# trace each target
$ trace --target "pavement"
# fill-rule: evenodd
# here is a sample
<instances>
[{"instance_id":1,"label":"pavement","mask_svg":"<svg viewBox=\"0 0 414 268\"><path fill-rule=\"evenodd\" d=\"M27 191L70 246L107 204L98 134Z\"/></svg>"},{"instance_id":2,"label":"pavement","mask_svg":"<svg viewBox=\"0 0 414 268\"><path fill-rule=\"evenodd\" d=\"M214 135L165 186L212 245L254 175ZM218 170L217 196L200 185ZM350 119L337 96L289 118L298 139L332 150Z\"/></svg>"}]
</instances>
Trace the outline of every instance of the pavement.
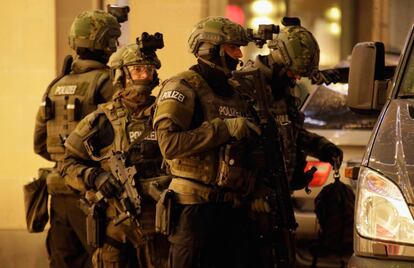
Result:
<instances>
[{"instance_id":1,"label":"pavement","mask_svg":"<svg viewBox=\"0 0 414 268\"><path fill-rule=\"evenodd\" d=\"M0 268L48 268L48 259L45 245L45 241L47 232L45 231L41 233L28 233L26 229L13 229L9 230L0 230Z\"/></svg>"}]
</instances>

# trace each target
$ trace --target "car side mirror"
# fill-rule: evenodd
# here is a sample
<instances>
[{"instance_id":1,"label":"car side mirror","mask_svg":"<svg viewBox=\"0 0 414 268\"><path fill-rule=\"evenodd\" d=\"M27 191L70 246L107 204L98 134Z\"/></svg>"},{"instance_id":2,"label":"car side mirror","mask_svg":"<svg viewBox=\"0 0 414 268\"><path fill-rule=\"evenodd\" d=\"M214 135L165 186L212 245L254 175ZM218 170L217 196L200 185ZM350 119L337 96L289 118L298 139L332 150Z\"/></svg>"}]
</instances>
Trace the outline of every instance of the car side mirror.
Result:
<instances>
[{"instance_id":1,"label":"car side mirror","mask_svg":"<svg viewBox=\"0 0 414 268\"><path fill-rule=\"evenodd\" d=\"M388 95L387 92L388 85L390 80L385 80L384 76L385 64L384 44L380 42L361 42L354 46L352 53L349 74L349 86L348 91L347 104L351 109L358 110L380 110L384 104Z\"/></svg>"}]
</instances>

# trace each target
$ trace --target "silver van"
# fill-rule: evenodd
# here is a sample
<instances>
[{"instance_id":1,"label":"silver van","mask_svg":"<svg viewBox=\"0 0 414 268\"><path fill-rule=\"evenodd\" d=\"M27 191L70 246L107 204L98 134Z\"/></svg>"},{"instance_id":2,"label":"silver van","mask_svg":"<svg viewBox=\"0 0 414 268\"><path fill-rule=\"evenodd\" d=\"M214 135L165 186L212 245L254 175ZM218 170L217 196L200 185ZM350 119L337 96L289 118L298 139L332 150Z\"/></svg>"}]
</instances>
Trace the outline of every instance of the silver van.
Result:
<instances>
[{"instance_id":1,"label":"silver van","mask_svg":"<svg viewBox=\"0 0 414 268\"><path fill-rule=\"evenodd\" d=\"M367 42L357 44L354 48L351 61L347 105L354 110L364 112L381 111L368 144L356 179L358 180L355 210L354 243L354 253L347 266L364 268L375 267L414 267L414 116L414 33L412 28L410 32L393 79L386 79L384 64L384 48L381 43Z\"/></svg>"}]
</instances>

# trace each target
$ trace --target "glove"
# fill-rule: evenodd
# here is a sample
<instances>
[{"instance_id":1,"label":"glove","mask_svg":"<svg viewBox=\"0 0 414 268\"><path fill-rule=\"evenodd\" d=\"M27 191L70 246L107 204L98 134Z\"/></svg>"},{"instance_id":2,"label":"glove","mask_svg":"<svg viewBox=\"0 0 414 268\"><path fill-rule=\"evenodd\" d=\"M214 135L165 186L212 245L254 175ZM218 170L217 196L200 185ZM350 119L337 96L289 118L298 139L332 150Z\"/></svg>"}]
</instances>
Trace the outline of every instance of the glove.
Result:
<instances>
[{"instance_id":1,"label":"glove","mask_svg":"<svg viewBox=\"0 0 414 268\"><path fill-rule=\"evenodd\" d=\"M312 84L316 84L319 85L324 84L328 85L331 83L335 83L339 82L341 78L340 73L336 70L332 69L329 69L325 70L319 70L315 71L311 74L309 78L310 78Z\"/></svg>"},{"instance_id":2,"label":"glove","mask_svg":"<svg viewBox=\"0 0 414 268\"><path fill-rule=\"evenodd\" d=\"M342 163L343 157L343 151L338 147L332 143L329 143L322 147L322 154L320 158L320 160L324 161L325 162L329 162L335 169L339 169Z\"/></svg>"},{"instance_id":3,"label":"glove","mask_svg":"<svg viewBox=\"0 0 414 268\"><path fill-rule=\"evenodd\" d=\"M242 117L237 117L235 118L231 118L225 119L223 120L226 125L229 132L230 136L234 137L238 140L240 140L247 137L250 137L252 131L259 135L261 134L261 129L252 122L246 118Z\"/></svg>"},{"instance_id":4,"label":"glove","mask_svg":"<svg viewBox=\"0 0 414 268\"><path fill-rule=\"evenodd\" d=\"M251 210L255 212L264 213L269 213L271 210L269 203L263 198L258 198L254 200L253 201L251 204Z\"/></svg>"},{"instance_id":5,"label":"glove","mask_svg":"<svg viewBox=\"0 0 414 268\"><path fill-rule=\"evenodd\" d=\"M94 184L97 190L101 192L104 197L109 198L118 196L122 191L123 189L122 185L115 179L111 173L107 172L101 172L96 176L94 180Z\"/></svg>"}]
</instances>

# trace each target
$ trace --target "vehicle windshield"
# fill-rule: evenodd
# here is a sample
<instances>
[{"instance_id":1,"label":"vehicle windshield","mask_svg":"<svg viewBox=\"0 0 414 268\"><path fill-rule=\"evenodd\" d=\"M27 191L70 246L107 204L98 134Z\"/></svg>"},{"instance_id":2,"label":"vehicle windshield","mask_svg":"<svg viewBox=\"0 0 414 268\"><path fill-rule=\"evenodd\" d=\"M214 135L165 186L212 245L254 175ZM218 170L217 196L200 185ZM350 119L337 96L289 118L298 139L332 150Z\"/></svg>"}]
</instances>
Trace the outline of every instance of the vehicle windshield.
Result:
<instances>
[{"instance_id":1,"label":"vehicle windshield","mask_svg":"<svg viewBox=\"0 0 414 268\"><path fill-rule=\"evenodd\" d=\"M402 78L399 90L398 97L403 98L414 98L414 53L411 51L410 55L408 59L406 67L402 76Z\"/></svg>"},{"instance_id":2,"label":"vehicle windshield","mask_svg":"<svg viewBox=\"0 0 414 268\"><path fill-rule=\"evenodd\" d=\"M314 129L331 129L364 130L372 130L374 126L378 116L377 114L361 114L351 111L350 109L346 104L346 100L348 88L348 84L336 83L338 84L325 85L321 85L310 95L308 100L306 101L302 110L305 115L305 122L304 127Z\"/></svg>"}]
</instances>

